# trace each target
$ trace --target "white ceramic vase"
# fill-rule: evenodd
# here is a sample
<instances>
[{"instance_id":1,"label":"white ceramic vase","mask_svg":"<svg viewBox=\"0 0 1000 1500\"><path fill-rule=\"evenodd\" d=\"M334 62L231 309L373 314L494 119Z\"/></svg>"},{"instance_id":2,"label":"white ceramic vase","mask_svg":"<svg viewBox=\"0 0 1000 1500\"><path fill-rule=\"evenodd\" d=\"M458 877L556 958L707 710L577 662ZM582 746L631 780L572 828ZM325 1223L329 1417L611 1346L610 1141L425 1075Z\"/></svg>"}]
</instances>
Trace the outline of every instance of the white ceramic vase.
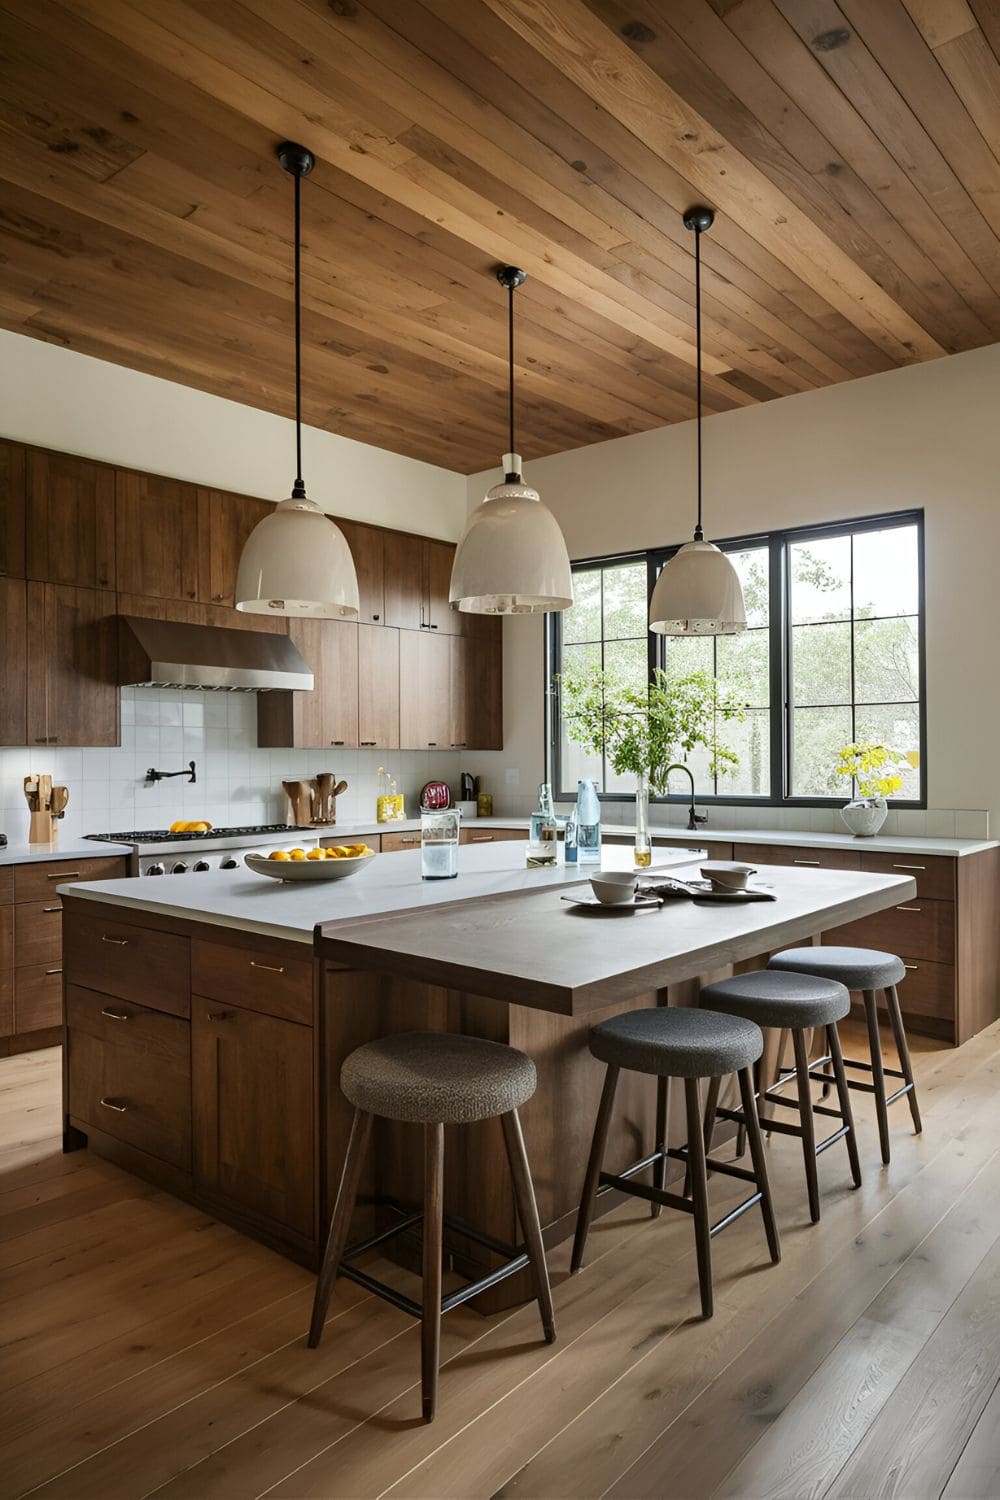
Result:
<instances>
[{"instance_id":1,"label":"white ceramic vase","mask_svg":"<svg viewBox=\"0 0 1000 1500\"><path fill-rule=\"evenodd\" d=\"M847 826L855 837L872 837L877 834L885 822L888 812L887 804L884 798L853 800L841 809L841 814Z\"/></svg>"}]
</instances>

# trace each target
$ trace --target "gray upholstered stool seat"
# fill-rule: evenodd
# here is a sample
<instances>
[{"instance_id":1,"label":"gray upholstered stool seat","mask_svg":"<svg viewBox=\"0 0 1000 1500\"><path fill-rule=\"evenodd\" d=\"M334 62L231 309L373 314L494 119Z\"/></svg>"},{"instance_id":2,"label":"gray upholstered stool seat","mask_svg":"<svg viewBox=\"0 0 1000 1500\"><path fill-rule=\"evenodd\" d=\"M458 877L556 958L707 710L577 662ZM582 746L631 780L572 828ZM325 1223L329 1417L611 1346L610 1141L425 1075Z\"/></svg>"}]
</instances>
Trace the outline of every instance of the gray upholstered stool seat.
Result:
<instances>
[{"instance_id":1,"label":"gray upholstered stool seat","mask_svg":"<svg viewBox=\"0 0 1000 1500\"><path fill-rule=\"evenodd\" d=\"M536 1069L530 1058L512 1047L466 1035L443 1033L405 1033L389 1036L361 1046L346 1059L341 1070L341 1089L349 1101L365 1112L401 1122L463 1124L500 1116L521 1107L536 1091Z\"/></svg>"},{"instance_id":2,"label":"gray upholstered stool seat","mask_svg":"<svg viewBox=\"0 0 1000 1500\"><path fill-rule=\"evenodd\" d=\"M628 1012L592 1027L590 1034L590 1049L595 1058L617 1067L648 1074L682 1078L708 1078L736 1072L753 1064L762 1055L763 1039L759 1026L741 1018L684 1007L664 1006Z\"/></svg>"},{"instance_id":3,"label":"gray upholstered stool seat","mask_svg":"<svg viewBox=\"0 0 1000 1500\"><path fill-rule=\"evenodd\" d=\"M906 974L905 966L898 956L881 951L850 947L816 945L808 947L785 950L773 956L769 963L769 969L819 976L838 981L849 990L859 991L884 989L902 981Z\"/></svg>"},{"instance_id":4,"label":"gray upholstered stool seat","mask_svg":"<svg viewBox=\"0 0 1000 1500\"><path fill-rule=\"evenodd\" d=\"M848 1016L850 1009L850 994L845 985L837 980L814 975L768 969L736 975L701 989L699 1004L709 1010L750 1019L762 1027L789 1028L824 1026Z\"/></svg>"}]
</instances>

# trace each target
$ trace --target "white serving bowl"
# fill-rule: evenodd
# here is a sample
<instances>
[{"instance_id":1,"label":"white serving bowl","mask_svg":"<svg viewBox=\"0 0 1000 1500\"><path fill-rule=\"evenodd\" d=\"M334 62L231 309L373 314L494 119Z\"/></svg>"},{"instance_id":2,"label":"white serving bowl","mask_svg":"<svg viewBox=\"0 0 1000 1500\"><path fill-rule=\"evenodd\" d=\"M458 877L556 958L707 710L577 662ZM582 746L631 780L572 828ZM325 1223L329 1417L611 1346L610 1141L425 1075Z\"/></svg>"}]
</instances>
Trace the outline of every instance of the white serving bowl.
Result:
<instances>
[{"instance_id":1,"label":"white serving bowl","mask_svg":"<svg viewBox=\"0 0 1000 1500\"><path fill-rule=\"evenodd\" d=\"M364 855L334 859L291 861L277 861L255 854L245 855L245 864L253 873L284 881L333 880L345 878L355 873L377 856L375 850Z\"/></svg>"},{"instance_id":2,"label":"white serving bowl","mask_svg":"<svg viewBox=\"0 0 1000 1500\"><path fill-rule=\"evenodd\" d=\"M611 871L602 871L591 876L590 881L594 894L601 903L607 905L623 905L633 901L636 888L637 877L634 872Z\"/></svg>"},{"instance_id":3,"label":"white serving bowl","mask_svg":"<svg viewBox=\"0 0 1000 1500\"><path fill-rule=\"evenodd\" d=\"M701 876L710 881L713 886L719 889L737 891L746 889L750 877L756 873L756 868L743 863L726 861L708 861L700 867Z\"/></svg>"}]
</instances>

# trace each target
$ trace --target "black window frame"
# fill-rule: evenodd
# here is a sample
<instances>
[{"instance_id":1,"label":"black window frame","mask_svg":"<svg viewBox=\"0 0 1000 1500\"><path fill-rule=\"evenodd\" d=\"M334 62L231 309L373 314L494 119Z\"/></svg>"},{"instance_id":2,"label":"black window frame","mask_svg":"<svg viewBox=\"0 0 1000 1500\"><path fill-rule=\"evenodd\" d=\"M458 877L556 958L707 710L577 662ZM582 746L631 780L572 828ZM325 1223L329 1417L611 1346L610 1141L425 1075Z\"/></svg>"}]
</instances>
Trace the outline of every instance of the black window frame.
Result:
<instances>
[{"instance_id":1,"label":"black window frame","mask_svg":"<svg viewBox=\"0 0 1000 1500\"><path fill-rule=\"evenodd\" d=\"M793 796L790 791L793 724L791 698L790 548L794 544L894 528L916 526L918 583L917 616L919 656L918 690L919 764L919 796L915 799L891 798L891 809L927 809L926 592L925 588L924 511L922 507L813 525L746 534L716 542L723 551L737 552L759 547L768 550L770 714L770 793L767 797L698 792L699 804L719 806L834 809L846 802L848 794L821 797ZM557 799L565 800L572 794L562 791L561 743L557 677L561 670L561 640L560 615L550 614L545 629L545 717L546 775ZM580 559L572 563L573 572L646 561L648 601L660 569L677 553L682 543L670 546ZM649 677L662 660L663 637L647 632L647 661ZM628 792L600 792L602 803L628 803L633 799ZM659 803L687 803L690 794L680 792L650 799ZM852 696L853 678L854 632L852 628Z\"/></svg>"}]
</instances>

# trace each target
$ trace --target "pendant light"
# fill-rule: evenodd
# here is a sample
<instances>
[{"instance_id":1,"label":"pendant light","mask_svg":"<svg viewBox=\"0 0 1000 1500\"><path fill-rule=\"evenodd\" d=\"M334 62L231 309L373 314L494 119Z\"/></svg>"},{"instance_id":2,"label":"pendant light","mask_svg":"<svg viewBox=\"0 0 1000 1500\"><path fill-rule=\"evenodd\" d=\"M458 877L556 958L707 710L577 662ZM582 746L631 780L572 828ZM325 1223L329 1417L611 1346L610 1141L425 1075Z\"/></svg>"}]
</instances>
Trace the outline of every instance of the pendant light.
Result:
<instances>
[{"instance_id":1,"label":"pendant light","mask_svg":"<svg viewBox=\"0 0 1000 1500\"><path fill-rule=\"evenodd\" d=\"M451 577L450 600L453 609L476 614L501 615L563 610L573 603L571 571L566 544L556 520L541 501L538 492L523 481L520 455L515 452L514 412L514 292L525 280L525 272L515 266L500 266L495 275L508 294L509 451L503 455L504 483L492 487L469 519L457 549Z\"/></svg>"},{"instance_id":2,"label":"pendant light","mask_svg":"<svg viewBox=\"0 0 1000 1500\"><path fill-rule=\"evenodd\" d=\"M294 180L294 307L296 474L290 497L279 502L272 513L256 525L244 545L238 569L235 608L241 612L285 616L356 619L360 610L356 571L347 540L340 528L307 496L302 475L301 404L301 179L311 171L316 160L308 149L291 141L277 146L278 161Z\"/></svg>"},{"instance_id":3,"label":"pendant light","mask_svg":"<svg viewBox=\"0 0 1000 1500\"><path fill-rule=\"evenodd\" d=\"M714 211L701 207L689 209L683 216L684 226L695 233L695 300L697 371L696 391L697 517L693 542L683 545L660 572L650 602L649 629L656 633L678 636L734 634L746 629L746 611L741 583L732 562L718 547L704 540L702 525L702 369L700 237L714 223Z\"/></svg>"}]
</instances>

